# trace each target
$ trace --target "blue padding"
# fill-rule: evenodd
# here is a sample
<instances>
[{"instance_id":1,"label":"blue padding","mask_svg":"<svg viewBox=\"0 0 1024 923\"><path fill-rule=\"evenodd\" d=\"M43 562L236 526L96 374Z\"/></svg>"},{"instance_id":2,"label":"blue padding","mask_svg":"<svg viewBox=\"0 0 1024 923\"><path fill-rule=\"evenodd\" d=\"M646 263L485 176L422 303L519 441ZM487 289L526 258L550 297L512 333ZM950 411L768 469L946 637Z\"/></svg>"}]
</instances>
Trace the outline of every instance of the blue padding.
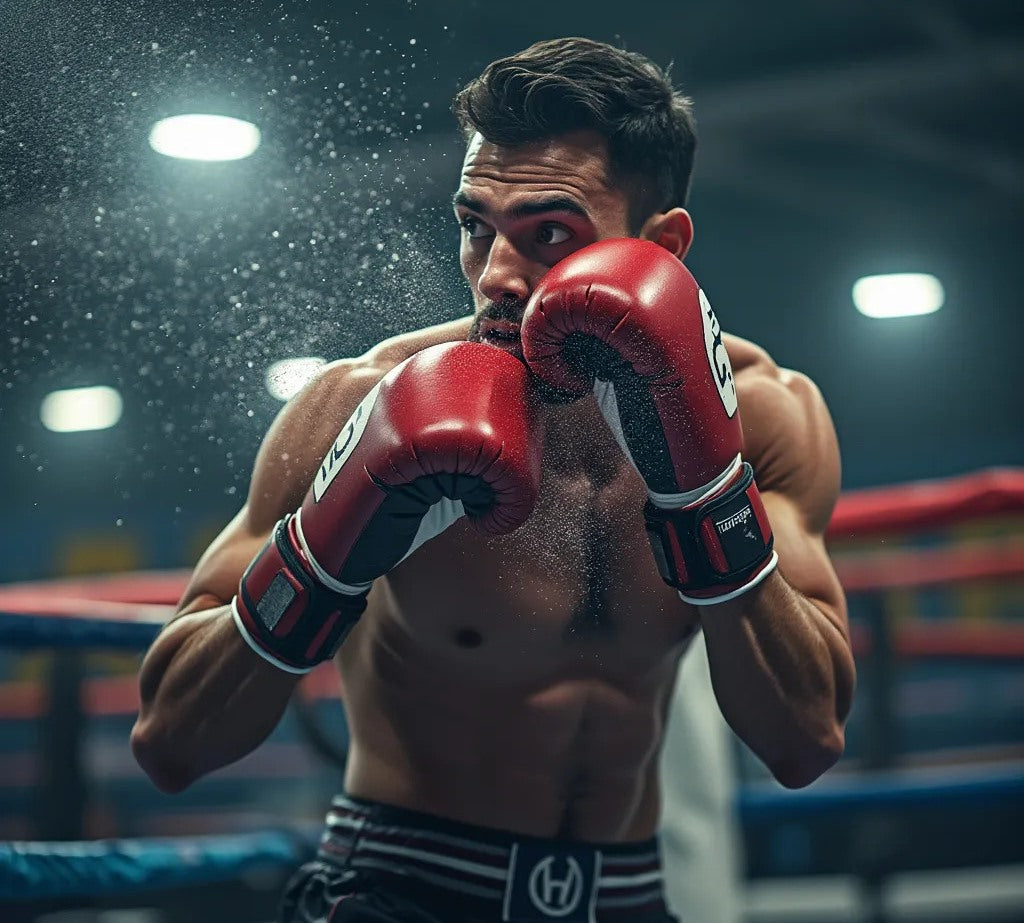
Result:
<instances>
[{"instance_id":1,"label":"blue padding","mask_svg":"<svg viewBox=\"0 0 1024 923\"><path fill-rule=\"evenodd\" d=\"M1005 802L1007 798L1024 798L1024 768L1014 767L1010 769L956 775L949 773L906 773L888 772L862 773L841 782L830 779L804 790L786 790L774 785L745 785L737 798L742 821L753 823L777 820L788 820L812 814L818 816L883 809L947 806L968 802L974 807Z\"/></svg>"},{"instance_id":2,"label":"blue padding","mask_svg":"<svg viewBox=\"0 0 1024 923\"><path fill-rule=\"evenodd\" d=\"M0 901L111 895L146 889L164 889L234 880L239 874L254 868L293 868L309 857L315 848L312 842L294 833L270 831L248 834L177 838L106 840L87 842L17 842L0 844Z\"/></svg>"},{"instance_id":3,"label":"blue padding","mask_svg":"<svg viewBox=\"0 0 1024 923\"><path fill-rule=\"evenodd\" d=\"M83 617L62 617L20 613L0 612L0 647L27 648L102 648L141 651L149 646L161 629L162 625L140 622L116 621Z\"/></svg>"}]
</instances>

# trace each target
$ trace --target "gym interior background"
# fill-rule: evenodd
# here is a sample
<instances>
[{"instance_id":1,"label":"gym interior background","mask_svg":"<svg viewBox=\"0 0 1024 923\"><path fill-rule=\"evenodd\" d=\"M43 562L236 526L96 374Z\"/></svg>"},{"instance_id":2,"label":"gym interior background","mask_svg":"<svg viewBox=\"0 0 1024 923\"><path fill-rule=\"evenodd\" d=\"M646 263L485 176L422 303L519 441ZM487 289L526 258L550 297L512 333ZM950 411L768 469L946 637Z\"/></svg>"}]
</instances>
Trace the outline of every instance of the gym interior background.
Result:
<instances>
[{"instance_id":1,"label":"gym interior background","mask_svg":"<svg viewBox=\"0 0 1024 923\"><path fill-rule=\"evenodd\" d=\"M457 265L457 229L449 208L463 149L448 108L453 92L491 60L549 36L586 35L639 51L665 66L696 104L700 143L690 206L698 234L688 262L726 327L815 379L830 405L842 444L845 491L952 478L1024 463L1024 303L1024 10L1018 0L865 2L699 0L637 4L387 0L203 3L0 0L0 582L187 567L242 502L258 442L304 367L359 352L388 335L465 313L470 304ZM61 653L6 647L0 650L0 836L9 840L195 834L318 817L338 771L314 751L295 715L262 751L172 799L156 793L130 760L123 694L139 655L121 652ZM874 811L870 825L790 817L746 829L749 919L944 919L921 893L964 908L962 919L1024 919L1024 892L1011 886L1022 866L1020 786L970 803L953 822L939 800L908 811ZM889 766L992 763L1019 770L1024 752L1024 669L1017 655L901 663L886 674ZM1024 580L1003 580L885 593L887 618L906 623L1023 624ZM152 132L159 120L189 112L229 116L257 126L260 144L244 159L203 163L159 153ZM860 277L921 272L939 280L942 306L933 313L880 320L857 311L851 292ZM918 545L950 547L979 536L1019 542L1021 516L998 515L918 536ZM854 773L877 756L879 708L868 690L852 718L850 752L836 771ZM61 677L75 676L83 731L72 747L54 730ZM92 405L54 406L54 392L96 387L110 414L104 428L76 430ZM866 909L860 891L902 874L909 890ZM343 724L330 701L315 701L313 712L343 746ZM189 900L180 895L139 920L178 920ZM873 551L912 543L898 536L870 543ZM758 767L744 760L746 779L758 781Z\"/></svg>"}]
</instances>

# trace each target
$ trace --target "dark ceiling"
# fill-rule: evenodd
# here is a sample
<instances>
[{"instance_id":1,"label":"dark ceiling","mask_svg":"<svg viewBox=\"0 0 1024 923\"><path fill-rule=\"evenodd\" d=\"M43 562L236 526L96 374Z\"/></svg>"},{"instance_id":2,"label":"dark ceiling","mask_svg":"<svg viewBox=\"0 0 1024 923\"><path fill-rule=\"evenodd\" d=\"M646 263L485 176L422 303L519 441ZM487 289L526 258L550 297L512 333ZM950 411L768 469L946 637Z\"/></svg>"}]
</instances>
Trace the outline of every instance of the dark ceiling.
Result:
<instances>
[{"instance_id":1,"label":"dark ceiling","mask_svg":"<svg viewBox=\"0 0 1024 923\"><path fill-rule=\"evenodd\" d=\"M829 399L844 448L847 486L939 476L987 465L1024 462L1024 342L1018 320L1024 288L1024 7L1019 0L696 2L546 2L166 3L0 0L0 478L7 487L0 509L11 515L68 503L110 509L202 503L229 510L241 500L257 442L279 406L263 389L268 363L290 355L336 356L360 351L385 335L465 312L469 302L458 278L455 230L448 207L461 152L447 108L453 91L490 60L545 37L574 34L609 40L671 66L675 81L695 99L701 139L691 207L698 235L689 261L727 328L764 344L781 362L810 372ZM168 161L149 150L145 139L155 117L207 110L252 118L265 133L262 149L244 163L200 166ZM937 315L879 323L854 313L849 286L860 274L893 270L933 271L946 286L947 304ZM112 383L126 394L125 418L109 432L56 436L40 427L39 400L52 387Z\"/></svg>"}]
</instances>

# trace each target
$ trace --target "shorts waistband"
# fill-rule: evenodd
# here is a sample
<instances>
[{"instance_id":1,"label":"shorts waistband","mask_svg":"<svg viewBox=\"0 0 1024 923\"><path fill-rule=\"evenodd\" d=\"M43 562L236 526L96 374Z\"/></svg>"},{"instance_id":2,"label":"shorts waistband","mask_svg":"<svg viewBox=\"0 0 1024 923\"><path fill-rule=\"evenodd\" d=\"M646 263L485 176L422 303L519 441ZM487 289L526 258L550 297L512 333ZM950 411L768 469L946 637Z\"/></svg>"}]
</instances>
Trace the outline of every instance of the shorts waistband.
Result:
<instances>
[{"instance_id":1,"label":"shorts waistband","mask_svg":"<svg viewBox=\"0 0 1024 923\"><path fill-rule=\"evenodd\" d=\"M463 901L473 901L487 917L512 923L535 923L556 919L564 923L590 923L621 920L665 910L660 850L656 839L626 844L594 844L533 837L461 823L381 803L340 795L334 797L320 845L319 858L329 863L419 883Z\"/></svg>"}]
</instances>

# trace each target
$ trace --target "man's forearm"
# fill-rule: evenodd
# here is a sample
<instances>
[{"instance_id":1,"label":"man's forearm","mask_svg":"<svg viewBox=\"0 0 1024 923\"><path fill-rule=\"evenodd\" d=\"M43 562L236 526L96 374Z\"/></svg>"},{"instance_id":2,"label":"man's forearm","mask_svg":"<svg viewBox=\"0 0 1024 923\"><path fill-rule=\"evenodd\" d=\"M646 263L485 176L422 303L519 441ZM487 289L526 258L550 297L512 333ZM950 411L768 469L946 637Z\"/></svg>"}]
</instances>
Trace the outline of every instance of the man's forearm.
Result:
<instances>
[{"instance_id":1,"label":"man's forearm","mask_svg":"<svg viewBox=\"0 0 1024 923\"><path fill-rule=\"evenodd\" d=\"M818 607L790 586L777 571L755 589L732 601L700 609L706 638L713 684L722 712L736 733L766 764L783 786L799 787L810 783L840 758L844 743L844 722L851 702L854 680L853 663L846 638Z\"/></svg>"},{"instance_id":2,"label":"man's forearm","mask_svg":"<svg viewBox=\"0 0 1024 923\"><path fill-rule=\"evenodd\" d=\"M234 625L229 607L221 606L180 617L159 636L145 657L140 673L141 709L132 733L132 750L141 766L163 791L180 791L200 776L240 758L258 746L276 726L300 677L274 668L249 649Z\"/></svg>"}]
</instances>

